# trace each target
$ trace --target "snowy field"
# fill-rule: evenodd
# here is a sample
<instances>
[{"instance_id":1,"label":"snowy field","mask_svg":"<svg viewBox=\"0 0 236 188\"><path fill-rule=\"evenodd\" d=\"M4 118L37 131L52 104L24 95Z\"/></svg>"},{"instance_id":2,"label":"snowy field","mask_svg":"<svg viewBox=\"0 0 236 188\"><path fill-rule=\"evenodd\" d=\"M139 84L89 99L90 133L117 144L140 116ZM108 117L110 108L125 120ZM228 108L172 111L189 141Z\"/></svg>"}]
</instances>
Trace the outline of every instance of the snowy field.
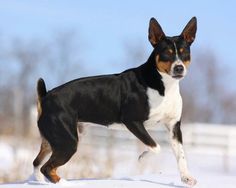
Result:
<instances>
[{"instance_id":1,"label":"snowy field","mask_svg":"<svg viewBox=\"0 0 236 188\"><path fill-rule=\"evenodd\" d=\"M16 188L20 187L31 188L63 187L100 188L121 188L130 187L141 188L145 187L166 188L180 188L187 187L180 180L175 159L171 149L166 145L160 144L163 146L160 154L156 155L151 152L140 161L138 161L138 156L145 149L142 144L127 133L122 133L122 142L118 132L115 136L102 132L100 137L96 129L96 136L92 134L87 135L87 139L83 139L78 149L78 151L69 163L59 169L59 173L63 180L57 184L45 182L37 182L32 179L32 162L38 151L40 139L37 139L31 142L23 140L19 141L1 137L0 142L0 188ZM198 182L196 188L236 188L236 155L232 155L226 156L224 147L214 148L211 152L208 147L204 148L200 147L187 145L185 149L190 169L191 175L196 178ZM157 135L158 141L161 142L161 135ZM125 134L127 134L127 138L132 138L128 141ZM90 144L86 144L89 140ZM16 162L19 165L15 166ZM232 130L229 132L232 134Z\"/></svg>"},{"instance_id":2,"label":"snowy field","mask_svg":"<svg viewBox=\"0 0 236 188\"><path fill-rule=\"evenodd\" d=\"M1 188L19 188L17 187L34 188L67 187L96 188L123 188L127 187L134 188L142 188L146 187L153 188L182 188L187 187L181 183L177 174L170 174L164 173L162 174L144 175L129 177L120 178L98 179L91 179L69 180L68 181L64 180L60 181L59 183L55 185L50 183L42 183L28 180L28 181L17 183L12 183L4 184L0 185ZM195 188L235 188L236 182L236 176L229 176L221 174L215 175L203 172L203 173L194 175L199 180Z\"/></svg>"},{"instance_id":3,"label":"snowy field","mask_svg":"<svg viewBox=\"0 0 236 188\"><path fill-rule=\"evenodd\" d=\"M112 188L110 187L119 188L123 188L127 187L134 188L132 187L138 188L142 188L147 187L154 188L183 188L185 187L179 180L175 175L169 175L147 175L141 176L112 179L87 179L63 181L55 185L50 183L46 184L35 182L12 183L0 185L0 187L5 188L16 188L20 187L31 188L37 188L58 187L70 187L93 188ZM213 187L216 188L235 188L236 181L235 177L221 176L210 176L206 174L198 175L198 184L194 187L199 188L209 188Z\"/></svg>"}]
</instances>

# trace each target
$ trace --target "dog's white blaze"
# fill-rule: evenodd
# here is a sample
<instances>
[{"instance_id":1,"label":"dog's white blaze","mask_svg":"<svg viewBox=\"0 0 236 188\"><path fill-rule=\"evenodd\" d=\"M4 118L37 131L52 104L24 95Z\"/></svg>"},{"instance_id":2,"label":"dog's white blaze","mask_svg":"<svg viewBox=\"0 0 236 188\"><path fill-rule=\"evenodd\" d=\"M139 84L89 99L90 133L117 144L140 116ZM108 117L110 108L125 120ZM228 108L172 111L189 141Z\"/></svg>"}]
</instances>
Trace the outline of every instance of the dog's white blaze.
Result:
<instances>
[{"instance_id":1,"label":"dog's white blaze","mask_svg":"<svg viewBox=\"0 0 236 188\"><path fill-rule=\"evenodd\" d=\"M176 55L176 61L172 63L170 71L170 75L173 76L174 76L174 67L177 65L182 65L184 68L183 76L185 76L187 73L187 71L186 67L180 58L179 59L177 48L175 42L174 44Z\"/></svg>"},{"instance_id":2,"label":"dog's white blaze","mask_svg":"<svg viewBox=\"0 0 236 188\"><path fill-rule=\"evenodd\" d=\"M148 127L151 126L156 125L158 121L159 122L166 124L171 124L173 121L173 124L180 120L182 109L182 99L179 92L179 80L175 79L168 75L164 73L158 72L162 75L162 80L164 83L165 88L165 92L164 96L161 96L158 91L154 90L155 89L148 88L147 92L150 109L149 116L148 120L144 122L144 125Z\"/></svg>"},{"instance_id":3,"label":"dog's white blaze","mask_svg":"<svg viewBox=\"0 0 236 188\"><path fill-rule=\"evenodd\" d=\"M179 59L178 54L178 52L175 41L173 44L174 44L176 54L176 58Z\"/></svg>"}]
</instances>

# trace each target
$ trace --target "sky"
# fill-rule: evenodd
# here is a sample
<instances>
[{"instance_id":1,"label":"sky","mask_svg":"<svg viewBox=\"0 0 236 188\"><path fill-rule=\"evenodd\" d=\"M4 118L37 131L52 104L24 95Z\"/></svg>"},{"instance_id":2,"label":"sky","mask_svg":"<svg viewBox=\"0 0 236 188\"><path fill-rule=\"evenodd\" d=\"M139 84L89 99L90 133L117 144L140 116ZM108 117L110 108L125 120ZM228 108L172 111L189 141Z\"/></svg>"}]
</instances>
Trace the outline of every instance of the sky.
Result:
<instances>
[{"instance_id":1,"label":"sky","mask_svg":"<svg viewBox=\"0 0 236 188\"><path fill-rule=\"evenodd\" d=\"M114 66L114 63L118 64L126 59L127 54L125 50L125 44L136 45L144 48L147 53L147 58L152 49L147 38L148 24L151 17L155 17L161 25L165 33L170 36L180 34L183 28L192 17L196 16L198 20L198 25L197 36L192 48L192 53L198 49L213 51L223 66L234 68L236 63L235 48L236 38L235 40L236 26L235 22L236 14L236 1L231 0L225 1L202 0L194 1L185 0L177 1L170 1L148 0L144 1L130 0L121 0L117 1L103 0L96 1L92 0L80 1L82 0L42 0L38 1L28 0L11 0L3 1L0 1L0 38L5 42L16 37L26 40L35 39L48 39L54 35L56 31L75 31L79 34L78 42L82 43L84 47L82 56L83 62L95 72L100 73L109 73L121 71L119 66Z\"/></svg>"}]
</instances>

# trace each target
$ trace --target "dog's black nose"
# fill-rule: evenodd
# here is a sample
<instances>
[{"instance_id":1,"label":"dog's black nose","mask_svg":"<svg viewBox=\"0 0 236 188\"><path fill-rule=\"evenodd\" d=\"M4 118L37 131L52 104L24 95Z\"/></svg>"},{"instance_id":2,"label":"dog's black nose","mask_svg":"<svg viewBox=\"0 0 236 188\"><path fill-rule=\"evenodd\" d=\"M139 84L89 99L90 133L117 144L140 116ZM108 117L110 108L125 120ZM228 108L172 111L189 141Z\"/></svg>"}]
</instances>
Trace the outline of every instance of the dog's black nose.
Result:
<instances>
[{"instance_id":1,"label":"dog's black nose","mask_svg":"<svg viewBox=\"0 0 236 188\"><path fill-rule=\"evenodd\" d=\"M174 74L182 74L184 70L184 69L183 65L176 65L174 68Z\"/></svg>"}]
</instances>

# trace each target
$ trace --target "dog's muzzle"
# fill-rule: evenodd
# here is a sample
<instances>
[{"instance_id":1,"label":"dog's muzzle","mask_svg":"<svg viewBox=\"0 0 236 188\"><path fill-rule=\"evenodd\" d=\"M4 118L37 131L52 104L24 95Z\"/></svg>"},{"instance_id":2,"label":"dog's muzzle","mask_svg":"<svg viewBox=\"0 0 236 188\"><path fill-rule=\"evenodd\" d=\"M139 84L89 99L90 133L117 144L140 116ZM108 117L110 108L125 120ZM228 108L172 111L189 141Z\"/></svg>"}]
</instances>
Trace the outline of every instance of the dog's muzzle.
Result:
<instances>
[{"instance_id":1,"label":"dog's muzzle","mask_svg":"<svg viewBox=\"0 0 236 188\"><path fill-rule=\"evenodd\" d=\"M182 65L175 65L173 68L172 73L172 77L178 79L180 79L184 77L185 75L185 67Z\"/></svg>"}]
</instances>

